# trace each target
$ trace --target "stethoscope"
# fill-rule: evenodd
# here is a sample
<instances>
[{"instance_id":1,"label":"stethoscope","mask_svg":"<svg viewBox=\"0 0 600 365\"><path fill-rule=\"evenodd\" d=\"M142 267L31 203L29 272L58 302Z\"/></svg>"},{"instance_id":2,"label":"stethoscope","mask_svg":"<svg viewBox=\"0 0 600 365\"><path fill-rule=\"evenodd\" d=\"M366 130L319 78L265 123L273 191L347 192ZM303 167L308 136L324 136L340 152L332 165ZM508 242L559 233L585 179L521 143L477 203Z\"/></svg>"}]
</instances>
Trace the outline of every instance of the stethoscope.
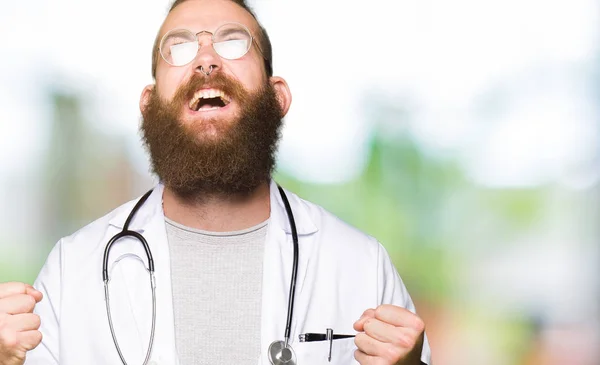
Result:
<instances>
[{"instance_id":1,"label":"stethoscope","mask_svg":"<svg viewBox=\"0 0 600 365\"><path fill-rule=\"evenodd\" d=\"M114 330L110 308L108 284L110 279L108 272L108 262L110 250L114 243L121 239L128 237L136 239L143 245L148 261L148 269L152 294L152 322L151 331L148 348L143 365L147 365L152 351L154 339L156 322L156 304L154 267L154 263L149 245L143 236L137 232L129 230L129 226L134 216L151 194L151 190L141 197L132 210L127 218L122 230L110 239L107 244L104 253L102 274L104 283L104 287L106 307L110 330L115 345L120 358L123 364L127 365L121 350ZM295 352L289 343L294 302L296 281L298 269L298 236L292 210L286 195L282 188L278 185L278 189L283 200L291 228L294 248L293 264L288 303L286 326L284 336L284 340L275 341L270 344L268 351L268 356L269 360L272 365L296 365L296 357Z\"/></svg>"}]
</instances>

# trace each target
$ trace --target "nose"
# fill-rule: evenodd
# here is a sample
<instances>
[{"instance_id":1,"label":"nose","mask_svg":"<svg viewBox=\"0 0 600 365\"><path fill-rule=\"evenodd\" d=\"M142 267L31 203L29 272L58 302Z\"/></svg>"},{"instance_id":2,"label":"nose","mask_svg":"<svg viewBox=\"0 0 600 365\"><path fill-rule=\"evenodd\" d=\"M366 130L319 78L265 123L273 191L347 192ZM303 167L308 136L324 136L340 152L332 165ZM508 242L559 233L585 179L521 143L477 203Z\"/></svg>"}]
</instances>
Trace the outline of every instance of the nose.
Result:
<instances>
[{"instance_id":1,"label":"nose","mask_svg":"<svg viewBox=\"0 0 600 365\"><path fill-rule=\"evenodd\" d=\"M219 70L222 66L222 59L216 52L212 46L212 41L210 36L203 36L199 38L199 48L198 52L194 61L194 72L201 73L205 75L212 73Z\"/></svg>"}]
</instances>

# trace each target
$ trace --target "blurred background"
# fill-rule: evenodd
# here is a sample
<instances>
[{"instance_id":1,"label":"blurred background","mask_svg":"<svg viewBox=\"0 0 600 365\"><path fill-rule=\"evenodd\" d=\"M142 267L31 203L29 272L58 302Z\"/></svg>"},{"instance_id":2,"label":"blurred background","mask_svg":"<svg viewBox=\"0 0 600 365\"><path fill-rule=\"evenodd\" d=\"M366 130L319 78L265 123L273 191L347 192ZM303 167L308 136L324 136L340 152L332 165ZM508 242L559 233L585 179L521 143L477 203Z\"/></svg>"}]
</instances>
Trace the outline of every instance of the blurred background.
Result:
<instances>
[{"instance_id":1,"label":"blurred background","mask_svg":"<svg viewBox=\"0 0 600 365\"><path fill-rule=\"evenodd\" d=\"M250 0L273 41L275 73L288 79L294 99L281 142L276 179L284 186L327 209L380 240L389 251L427 326L436 365L600 364L600 229L600 2L589 0L550 1L534 0L372 0L368 2L333 0ZM144 85L151 83L151 46L171 0L57 0L1 1L0 6L0 198L0 282L14 280L32 283L56 241L140 194L157 181L149 172L147 157L140 143L138 98Z\"/></svg>"}]
</instances>

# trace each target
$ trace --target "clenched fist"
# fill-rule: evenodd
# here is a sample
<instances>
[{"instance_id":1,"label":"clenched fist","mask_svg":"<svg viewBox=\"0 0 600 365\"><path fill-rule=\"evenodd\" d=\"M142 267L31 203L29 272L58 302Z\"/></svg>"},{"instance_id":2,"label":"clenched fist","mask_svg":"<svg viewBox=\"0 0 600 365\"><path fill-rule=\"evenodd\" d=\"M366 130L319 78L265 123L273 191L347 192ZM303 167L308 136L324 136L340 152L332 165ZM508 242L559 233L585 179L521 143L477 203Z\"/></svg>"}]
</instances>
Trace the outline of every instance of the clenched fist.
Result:
<instances>
[{"instance_id":1,"label":"clenched fist","mask_svg":"<svg viewBox=\"0 0 600 365\"><path fill-rule=\"evenodd\" d=\"M424 324L421 318L407 309L392 305L381 305L375 309L367 309L362 316L354 325L354 330L361 332L355 336L355 343L358 348L355 353L356 360L362 365L421 365L420 357L424 340Z\"/></svg>"},{"instance_id":2,"label":"clenched fist","mask_svg":"<svg viewBox=\"0 0 600 365\"><path fill-rule=\"evenodd\" d=\"M42 334L38 330L40 326L40 320L39 316L33 313L34 306L42 299L42 294L31 286L27 284L12 282L10 283L0 283L0 364L5 365L21 365L24 363L27 351L31 350L38 346L42 339Z\"/></svg>"}]
</instances>

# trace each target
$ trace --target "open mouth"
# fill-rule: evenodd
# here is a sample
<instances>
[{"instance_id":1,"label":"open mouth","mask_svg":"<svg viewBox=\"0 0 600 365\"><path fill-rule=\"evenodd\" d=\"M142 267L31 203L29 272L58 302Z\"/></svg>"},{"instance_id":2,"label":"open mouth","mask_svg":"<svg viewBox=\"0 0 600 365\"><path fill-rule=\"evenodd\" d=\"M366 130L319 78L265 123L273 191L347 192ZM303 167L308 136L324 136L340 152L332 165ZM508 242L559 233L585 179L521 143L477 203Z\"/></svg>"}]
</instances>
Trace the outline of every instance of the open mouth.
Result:
<instances>
[{"instance_id":1,"label":"open mouth","mask_svg":"<svg viewBox=\"0 0 600 365\"><path fill-rule=\"evenodd\" d=\"M217 89L204 89L196 91L193 97L188 104L189 108L193 111L204 111L213 110L227 106L231 101L230 97L222 91Z\"/></svg>"}]
</instances>

